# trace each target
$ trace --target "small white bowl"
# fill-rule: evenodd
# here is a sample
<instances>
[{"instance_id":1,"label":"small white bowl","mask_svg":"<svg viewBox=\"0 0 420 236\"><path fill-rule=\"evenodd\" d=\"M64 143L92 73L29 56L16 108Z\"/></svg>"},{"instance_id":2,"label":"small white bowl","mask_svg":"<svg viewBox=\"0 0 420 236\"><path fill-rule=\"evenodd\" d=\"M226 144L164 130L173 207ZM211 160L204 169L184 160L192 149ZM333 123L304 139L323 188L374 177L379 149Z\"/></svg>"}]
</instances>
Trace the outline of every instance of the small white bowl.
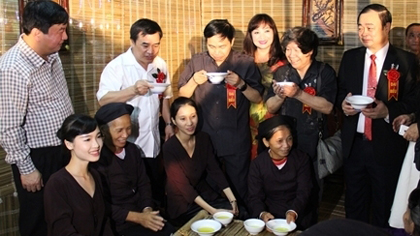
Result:
<instances>
[{"instance_id":1,"label":"small white bowl","mask_svg":"<svg viewBox=\"0 0 420 236\"><path fill-rule=\"evenodd\" d=\"M283 81L281 82L276 82L276 84L282 87L285 86L293 86L294 84L294 82L287 81Z\"/></svg>"},{"instance_id":2,"label":"small white bowl","mask_svg":"<svg viewBox=\"0 0 420 236\"><path fill-rule=\"evenodd\" d=\"M248 219L244 221L244 226L247 231L252 235L256 235L261 232L264 228L265 226L265 222L259 219L253 218L252 219Z\"/></svg>"},{"instance_id":3,"label":"small white bowl","mask_svg":"<svg viewBox=\"0 0 420 236\"><path fill-rule=\"evenodd\" d=\"M229 212L215 212L217 213L213 214L213 219L214 219L218 221L225 226L226 226L231 222L233 218L233 214Z\"/></svg>"},{"instance_id":4,"label":"small white bowl","mask_svg":"<svg viewBox=\"0 0 420 236\"><path fill-rule=\"evenodd\" d=\"M296 229L296 225L294 222L290 222L290 224L287 223L286 219L274 219L267 222L266 225L275 235L282 236L286 235L290 232Z\"/></svg>"},{"instance_id":5,"label":"small white bowl","mask_svg":"<svg viewBox=\"0 0 420 236\"><path fill-rule=\"evenodd\" d=\"M350 103L354 109L361 109L366 108L366 106L373 103L374 99L370 97L361 95L352 95L354 96L347 97L345 98L346 102Z\"/></svg>"},{"instance_id":6,"label":"small white bowl","mask_svg":"<svg viewBox=\"0 0 420 236\"><path fill-rule=\"evenodd\" d=\"M210 236L212 235L221 229L221 223L217 222L219 221L208 219L202 219L204 220L199 220L195 222L191 225L191 230L192 230L201 236Z\"/></svg>"},{"instance_id":7,"label":"small white bowl","mask_svg":"<svg viewBox=\"0 0 420 236\"><path fill-rule=\"evenodd\" d=\"M209 72L211 73L206 73L209 80L212 84L220 84L225 78L228 73L226 72Z\"/></svg>"},{"instance_id":8,"label":"small white bowl","mask_svg":"<svg viewBox=\"0 0 420 236\"><path fill-rule=\"evenodd\" d=\"M149 89L151 90L150 91L154 94L159 94L163 93L170 84L166 83L148 83L154 87Z\"/></svg>"}]
</instances>

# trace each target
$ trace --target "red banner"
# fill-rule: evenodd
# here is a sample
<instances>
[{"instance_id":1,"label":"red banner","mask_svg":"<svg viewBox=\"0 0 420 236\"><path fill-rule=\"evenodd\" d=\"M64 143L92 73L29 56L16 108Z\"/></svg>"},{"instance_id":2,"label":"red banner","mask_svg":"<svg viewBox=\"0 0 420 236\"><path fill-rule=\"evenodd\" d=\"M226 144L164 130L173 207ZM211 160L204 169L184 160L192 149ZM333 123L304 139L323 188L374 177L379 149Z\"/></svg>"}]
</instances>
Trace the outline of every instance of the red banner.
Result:
<instances>
[{"instance_id":1,"label":"red banner","mask_svg":"<svg viewBox=\"0 0 420 236\"><path fill-rule=\"evenodd\" d=\"M390 69L387 73L388 85L388 101L392 99L393 97L397 102L398 100L398 92L400 73L392 66L391 71Z\"/></svg>"},{"instance_id":2,"label":"red banner","mask_svg":"<svg viewBox=\"0 0 420 236\"><path fill-rule=\"evenodd\" d=\"M226 82L227 96L227 109L232 106L233 107L236 109L236 90L237 88L227 83Z\"/></svg>"},{"instance_id":3,"label":"red banner","mask_svg":"<svg viewBox=\"0 0 420 236\"><path fill-rule=\"evenodd\" d=\"M309 94L310 95L314 96L316 95L316 91L315 88L311 87L306 87L303 91ZM304 103L302 109L302 113L308 112L306 113L311 114L311 109L312 111L311 107L305 104Z\"/></svg>"}]
</instances>

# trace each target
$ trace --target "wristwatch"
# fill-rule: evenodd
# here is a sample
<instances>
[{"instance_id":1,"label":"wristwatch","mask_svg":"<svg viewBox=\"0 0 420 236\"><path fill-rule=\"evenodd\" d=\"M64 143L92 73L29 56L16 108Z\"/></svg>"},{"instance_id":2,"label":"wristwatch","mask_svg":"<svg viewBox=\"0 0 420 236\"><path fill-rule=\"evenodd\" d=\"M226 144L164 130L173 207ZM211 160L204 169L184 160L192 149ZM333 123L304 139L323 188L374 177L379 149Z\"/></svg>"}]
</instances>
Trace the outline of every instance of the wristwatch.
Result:
<instances>
[{"instance_id":1,"label":"wristwatch","mask_svg":"<svg viewBox=\"0 0 420 236\"><path fill-rule=\"evenodd\" d=\"M243 92L244 91L247 89L247 84L245 81L243 86L242 84L242 86L238 89Z\"/></svg>"}]
</instances>

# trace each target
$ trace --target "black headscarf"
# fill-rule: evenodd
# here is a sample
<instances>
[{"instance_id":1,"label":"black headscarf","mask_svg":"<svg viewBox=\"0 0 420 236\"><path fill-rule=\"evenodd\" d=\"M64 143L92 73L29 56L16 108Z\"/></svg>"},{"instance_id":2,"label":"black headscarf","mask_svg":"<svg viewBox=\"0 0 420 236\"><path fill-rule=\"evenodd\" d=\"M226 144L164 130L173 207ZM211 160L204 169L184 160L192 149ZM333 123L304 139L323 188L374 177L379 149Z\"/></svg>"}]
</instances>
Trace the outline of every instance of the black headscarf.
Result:
<instances>
[{"instance_id":1,"label":"black headscarf","mask_svg":"<svg viewBox=\"0 0 420 236\"><path fill-rule=\"evenodd\" d=\"M109 103L99 108L95 115L95 118L100 126L108 123L126 114L131 115L132 111L133 112L134 108L133 106L125 103Z\"/></svg>"},{"instance_id":2,"label":"black headscarf","mask_svg":"<svg viewBox=\"0 0 420 236\"><path fill-rule=\"evenodd\" d=\"M257 137L258 141L258 154L267 149L264 144L262 140L264 138L268 139L268 135L269 137L271 132L272 133L274 129L282 125L284 125L288 127L294 139L296 138L296 119L290 116L282 115L276 115L260 123L258 129L258 133Z\"/></svg>"}]
</instances>

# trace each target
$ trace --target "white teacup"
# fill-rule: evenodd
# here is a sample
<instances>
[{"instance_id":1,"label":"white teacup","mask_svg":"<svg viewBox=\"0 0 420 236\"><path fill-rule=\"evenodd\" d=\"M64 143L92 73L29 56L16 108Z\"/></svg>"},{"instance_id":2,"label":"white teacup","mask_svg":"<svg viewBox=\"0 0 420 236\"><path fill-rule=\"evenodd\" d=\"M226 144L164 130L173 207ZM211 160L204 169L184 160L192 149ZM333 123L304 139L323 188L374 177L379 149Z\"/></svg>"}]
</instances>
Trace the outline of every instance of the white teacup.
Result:
<instances>
[{"instance_id":1,"label":"white teacup","mask_svg":"<svg viewBox=\"0 0 420 236\"><path fill-rule=\"evenodd\" d=\"M225 78L228 73L226 72L210 72L206 73L206 74L209 80L212 84L220 84Z\"/></svg>"},{"instance_id":2,"label":"white teacup","mask_svg":"<svg viewBox=\"0 0 420 236\"><path fill-rule=\"evenodd\" d=\"M287 81L283 81L281 82L276 82L276 84L282 87L285 86L293 86L294 84L294 82Z\"/></svg>"}]
</instances>

